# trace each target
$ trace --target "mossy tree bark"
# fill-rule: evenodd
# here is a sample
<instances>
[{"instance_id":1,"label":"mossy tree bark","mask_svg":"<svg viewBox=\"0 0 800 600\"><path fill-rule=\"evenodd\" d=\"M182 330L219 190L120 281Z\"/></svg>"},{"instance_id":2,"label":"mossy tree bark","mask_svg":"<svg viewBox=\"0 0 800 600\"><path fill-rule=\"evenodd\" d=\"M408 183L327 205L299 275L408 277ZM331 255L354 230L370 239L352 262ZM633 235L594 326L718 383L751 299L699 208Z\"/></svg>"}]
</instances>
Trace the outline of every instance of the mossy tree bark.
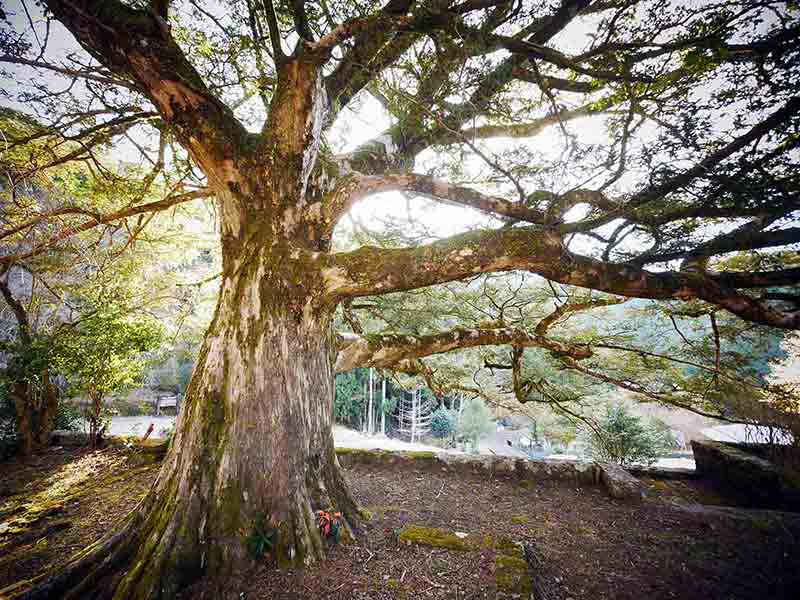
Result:
<instances>
[{"instance_id":1,"label":"mossy tree bark","mask_svg":"<svg viewBox=\"0 0 800 600\"><path fill-rule=\"evenodd\" d=\"M19 382L12 386L9 394L15 405L19 443L18 452L24 456L30 455L36 450L47 446L50 442L50 436L57 407L59 394L57 386L50 382L49 371L45 370L41 375L41 384L37 385L30 382Z\"/></svg>"},{"instance_id":2,"label":"mossy tree bark","mask_svg":"<svg viewBox=\"0 0 800 600\"><path fill-rule=\"evenodd\" d=\"M349 494L335 458L331 428L333 381L329 308L315 305L313 297L299 298L298 291L283 269L269 270L264 264L276 264L274 250L264 248L227 262L217 313L208 333L187 395L173 445L155 485L138 512L143 523L134 530L135 540L129 570L116 587L115 598L145 598L169 596L202 571L224 574L248 559L247 538L268 532L273 535L273 556L280 565L304 564L324 557L324 546L315 525L315 509L334 509L343 513L348 525L355 524L356 506Z\"/></svg>"}]
</instances>

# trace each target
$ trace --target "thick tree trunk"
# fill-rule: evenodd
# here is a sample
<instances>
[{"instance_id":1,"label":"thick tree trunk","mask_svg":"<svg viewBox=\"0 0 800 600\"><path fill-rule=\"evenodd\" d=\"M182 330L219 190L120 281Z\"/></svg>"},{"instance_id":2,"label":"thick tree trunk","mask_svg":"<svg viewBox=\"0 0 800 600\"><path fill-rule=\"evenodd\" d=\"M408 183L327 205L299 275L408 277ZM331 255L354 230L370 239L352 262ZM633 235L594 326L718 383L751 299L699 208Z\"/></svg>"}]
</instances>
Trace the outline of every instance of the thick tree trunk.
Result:
<instances>
[{"instance_id":1,"label":"thick tree trunk","mask_svg":"<svg viewBox=\"0 0 800 600\"><path fill-rule=\"evenodd\" d=\"M17 417L16 421L18 446L17 451L20 455L25 456L29 455L33 452L35 435L34 428L34 415L32 409L32 405L30 385L23 383L16 383L12 389L12 396L14 403Z\"/></svg>"},{"instance_id":2,"label":"thick tree trunk","mask_svg":"<svg viewBox=\"0 0 800 600\"><path fill-rule=\"evenodd\" d=\"M55 384L50 381L50 375L49 370L45 370L42 375L42 396L41 405L39 409L39 415L38 426L36 434L37 438L37 446L44 447L50 444L50 436L58 405L59 397L59 389Z\"/></svg>"},{"instance_id":3,"label":"thick tree trunk","mask_svg":"<svg viewBox=\"0 0 800 600\"><path fill-rule=\"evenodd\" d=\"M12 387L11 396L14 402L17 417L18 453L24 456L29 455L38 449L48 445L58 401L58 388L50 382L49 372L45 371L42 375L42 383L40 388L30 383L17 383Z\"/></svg>"},{"instance_id":4,"label":"thick tree trunk","mask_svg":"<svg viewBox=\"0 0 800 600\"><path fill-rule=\"evenodd\" d=\"M330 317L308 297L302 311L288 304L274 277L257 264L237 264L226 273L217 313L206 339L187 395L173 447L154 488L141 510L146 514L134 563L117 590L116 598L146 598L170 595L195 574L205 571L220 575L247 559L248 539L261 535L272 535L272 554L279 565L302 565L322 558L326 550L315 525L315 511L333 509L343 513L351 524L357 512L337 465L332 434L333 377Z\"/></svg>"}]
</instances>

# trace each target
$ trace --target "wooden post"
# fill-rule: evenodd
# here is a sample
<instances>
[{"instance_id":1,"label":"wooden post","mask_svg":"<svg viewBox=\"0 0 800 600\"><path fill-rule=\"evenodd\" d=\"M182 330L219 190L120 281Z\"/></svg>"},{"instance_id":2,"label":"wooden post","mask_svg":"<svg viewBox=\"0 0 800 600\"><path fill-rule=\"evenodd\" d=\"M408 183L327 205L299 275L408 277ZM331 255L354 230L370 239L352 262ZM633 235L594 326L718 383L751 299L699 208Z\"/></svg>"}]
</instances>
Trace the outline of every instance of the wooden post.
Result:
<instances>
[{"instance_id":1,"label":"wooden post","mask_svg":"<svg viewBox=\"0 0 800 600\"><path fill-rule=\"evenodd\" d=\"M411 394L411 443L414 443L415 428L416 420L416 391L412 389Z\"/></svg>"}]
</instances>

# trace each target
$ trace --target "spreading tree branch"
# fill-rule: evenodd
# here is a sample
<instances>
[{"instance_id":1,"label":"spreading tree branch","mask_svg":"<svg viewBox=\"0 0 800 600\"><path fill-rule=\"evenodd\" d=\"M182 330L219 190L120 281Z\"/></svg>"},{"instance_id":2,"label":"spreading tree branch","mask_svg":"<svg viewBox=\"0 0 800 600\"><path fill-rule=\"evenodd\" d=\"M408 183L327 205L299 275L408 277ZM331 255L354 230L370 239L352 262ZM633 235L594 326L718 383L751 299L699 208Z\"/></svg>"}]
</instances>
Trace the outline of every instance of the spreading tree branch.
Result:
<instances>
[{"instance_id":1,"label":"spreading tree branch","mask_svg":"<svg viewBox=\"0 0 800 600\"><path fill-rule=\"evenodd\" d=\"M50 236L45 240L36 244L32 248L15 253L0 256L0 264L12 264L39 255L63 241L83 232L136 215L163 211L183 203L212 196L213 192L207 189L202 189L164 198L164 199L122 209L105 214L99 214L66 207L43 213L18 226L0 232L0 238L6 237L12 234L35 226L51 218L68 214L86 214L92 217L88 220L74 226L66 226Z\"/></svg>"},{"instance_id":2,"label":"spreading tree branch","mask_svg":"<svg viewBox=\"0 0 800 600\"><path fill-rule=\"evenodd\" d=\"M584 346L570 346L559 341L535 334L520 328L481 329L458 328L435 334L418 336L412 335L379 334L369 335L340 335L340 349L335 368L337 372L366 367L391 368L401 362L456 350L482 346L494 346L510 344L520 347L536 347L545 349L556 355L566 355L578 360L589 358L592 354L591 350Z\"/></svg>"},{"instance_id":3,"label":"spreading tree branch","mask_svg":"<svg viewBox=\"0 0 800 600\"><path fill-rule=\"evenodd\" d=\"M682 272L651 272L634 266L609 263L572 253L564 245L560 237L551 232L534 227L519 227L496 230L474 231L415 248L389 249L363 247L355 251L324 256L323 272L328 292L333 298L355 297L409 290L466 278L481 273L524 270L560 283L593 289L622 296L656 299L700 299L725 309L747 320L786 329L800 328L800 310L782 311L756 299L720 285L718 281L702 274Z\"/></svg>"},{"instance_id":4,"label":"spreading tree branch","mask_svg":"<svg viewBox=\"0 0 800 600\"><path fill-rule=\"evenodd\" d=\"M164 26L161 18L149 10L137 10L117 0L47 0L46 5L87 51L113 73L129 79L142 89L185 146L211 179L225 180L226 174L219 171L219 167L238 156L248 136L247 132L228 107L212 93Z\"/></svg>"}]
</instances>

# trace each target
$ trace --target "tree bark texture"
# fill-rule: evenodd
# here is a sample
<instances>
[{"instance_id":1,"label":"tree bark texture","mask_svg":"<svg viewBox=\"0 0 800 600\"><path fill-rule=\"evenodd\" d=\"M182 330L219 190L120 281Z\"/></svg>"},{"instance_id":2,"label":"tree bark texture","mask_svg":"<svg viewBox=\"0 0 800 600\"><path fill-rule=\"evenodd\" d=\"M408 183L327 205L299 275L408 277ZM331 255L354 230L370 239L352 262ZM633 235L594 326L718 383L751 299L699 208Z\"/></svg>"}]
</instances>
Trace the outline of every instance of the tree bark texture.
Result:
<instances>
[{"instance_id":1,"label":"tree bark texture","mask_svg":"<svg viewBox=\"0 0 800 600\"><path fill-rule=\"evenodd\" d=\"M24 456L30 455L37 449L48 445L58 402L58 388L50 382L49 373L45 372L42 376L42 383L40 387L30 383L21 382L14 384L10 394L15 406L17 420L18 438L19 442L18 453Z\"/></svg>"},{"instance_id":2,"label":"tree bark texture","mask_svg":"<svg viewBox=\"0 0 800 600\"><path fill-rule=\"evenodd\" d=\"M201 572L224 574L248 558L247 541L263 522L274 535L273 557L282 565L305 564L324 557L324 546L315 524L315 511L334 509L353 519L356 509L338 469L331 430L333 386L329 316L310 309L299 315L285 306L261 264L229 266L225 275L217 312L207 336L187 396L172 449L154 487L140 510L146 515L137 552L129 570L116 591L115 598L146 598L169 595Z\"/></svg>"}]
</instances>

